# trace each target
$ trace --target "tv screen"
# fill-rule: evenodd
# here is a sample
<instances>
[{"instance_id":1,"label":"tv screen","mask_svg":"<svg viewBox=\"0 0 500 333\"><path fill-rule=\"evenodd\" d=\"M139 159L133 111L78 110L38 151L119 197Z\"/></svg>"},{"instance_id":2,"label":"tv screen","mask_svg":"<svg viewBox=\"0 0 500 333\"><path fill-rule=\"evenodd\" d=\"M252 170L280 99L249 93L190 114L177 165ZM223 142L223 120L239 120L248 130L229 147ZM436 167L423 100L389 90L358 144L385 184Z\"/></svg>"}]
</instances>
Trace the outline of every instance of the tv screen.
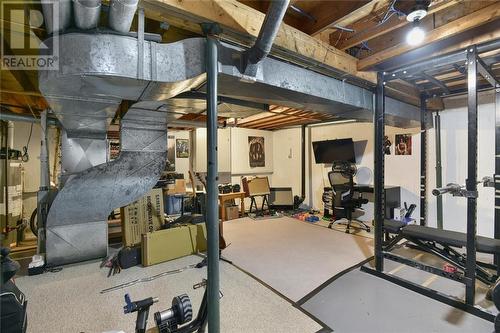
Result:
<instances>
[{"instance_id":1,"label":"tv screen","mask_svg":"<svg viewBox=\"0 0 500 333\"><path fill-rule=\"evenodd\" d=\"M352 138L344 139L321 141L317 141L312 143L316 163L332 163L336 161L347 161L352 163L356 163L355 156L354 148L354 144Z\"/></svg>"}]
</instances>

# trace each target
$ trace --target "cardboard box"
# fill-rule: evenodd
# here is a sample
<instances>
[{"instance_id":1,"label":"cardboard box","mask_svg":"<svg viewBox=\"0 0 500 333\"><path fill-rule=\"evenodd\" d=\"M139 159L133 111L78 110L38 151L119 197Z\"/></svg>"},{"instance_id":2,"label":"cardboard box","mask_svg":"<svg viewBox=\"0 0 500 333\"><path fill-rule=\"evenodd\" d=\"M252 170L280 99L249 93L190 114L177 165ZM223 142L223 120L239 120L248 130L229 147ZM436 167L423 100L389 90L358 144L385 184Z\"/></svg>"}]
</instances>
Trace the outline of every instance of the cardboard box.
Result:
<instances>
[{"instance_id":1,"label":"cardboard box","mask_svg":"<svg viewBox=\"0 0 500 333\"><path fill-rule=\"evenodd\" d=\"M201 223L196 225L188 225L142 234L142 262L143 266L148 266L190 255L197 252L206 251L207 247L206 232L205 224Z\"/></svg>"},{"instance_id":2,"label":"cardboard box","mask_svg":"<svg viewBox=\"0 0 500 333\"><path fill-rule=\"evenodd\" d=\"M230 220L239 218L239 207L235 205L233 206L226 206L226 220Z\"/></svg>"},{"instance_id":3,"label":"cardboard box","mask_svg":"<svg viewBox=\"0 0 500 333\"><path fill-rule=\"evenodd\" d=\"M122 226L123 240L124 246L134 246L140 244L142 234L155 231L162 227L164 220L164 209L163 194L161 189L152 189L147 195L125 207L120 208L120 215Z\"/></svg>"},{"instance_id":4,"label":"cardboard box","mask_svg":"<svg viewBox=\"0 0 500 333\"><path fill-rule=\"evenodd\" d=\"M183 179L176 179L174 184L172 188L172 186L168 186L165 191L167 195L181 194L185 194L186 192L186 181Z\"/></svg>"}]
</instances>

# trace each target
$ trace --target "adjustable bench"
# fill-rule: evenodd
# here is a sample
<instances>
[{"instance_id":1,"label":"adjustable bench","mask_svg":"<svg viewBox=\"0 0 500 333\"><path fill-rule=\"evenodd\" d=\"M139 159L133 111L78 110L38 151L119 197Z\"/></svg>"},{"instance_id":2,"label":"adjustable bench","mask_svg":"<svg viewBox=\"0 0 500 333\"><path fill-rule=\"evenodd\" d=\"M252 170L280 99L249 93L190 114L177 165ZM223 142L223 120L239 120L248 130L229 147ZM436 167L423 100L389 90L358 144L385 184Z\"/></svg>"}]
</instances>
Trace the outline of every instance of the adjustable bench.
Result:
<instances>
[{"instance_id":1,"label":"adjustable bench","mask_svg":"<svg viewBox=\"0 0 500 333\"><path fill-rule=\"evenodd\" d=\"M464 233L417 225L407 225L399 221L389 220L384 220L384 227L387 240L384 245L384 254L391 250L400 240L406 239L422 250L433 254L465 271L466 255L453 249L466 247L467 239L467 235ZM477 252L492 254L500 254L500 239L495 239L479 236L477 236L476 248ZM491 273L483 268L488 268L497 270L498 268L491 264L476 262L476 269L477 278L488 285L496 282L498 276ZM398 259L397 255L389 255L390 259ZM392 238L388 237L388 234L397 235Z\"/></svg>"}]
</instances>

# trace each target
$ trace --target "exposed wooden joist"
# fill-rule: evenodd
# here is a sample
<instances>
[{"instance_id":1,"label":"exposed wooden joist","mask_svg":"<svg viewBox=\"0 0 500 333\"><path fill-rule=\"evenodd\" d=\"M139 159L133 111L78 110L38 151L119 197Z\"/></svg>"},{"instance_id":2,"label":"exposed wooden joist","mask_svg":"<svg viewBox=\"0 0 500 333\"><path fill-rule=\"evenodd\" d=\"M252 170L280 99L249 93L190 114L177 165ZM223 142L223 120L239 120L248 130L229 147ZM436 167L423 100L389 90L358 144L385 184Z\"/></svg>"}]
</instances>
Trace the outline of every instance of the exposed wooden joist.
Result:
<instances>
[{"instance_id":1,"label":"exposed wooden joist","mask_svg":"<svg viewBox=\"0 0 500 333\"><path fill-rule=\"evenodd\" d=\"M141 3L144 8L148 17L159 21L166 21L173 25L191 31L201 33L200 22L218 22L223 30L221 38L234 41L247 46L251 44L257 36L265 16L266 15L235 0L180 1L176 0L143 0ZM361 72L357 70L357 59L341 51L286 24L282 24L275 41L272 53L278 56L286 54L290 55L294 62L300 63L301 59L322 63L334 69L364 80L372 82L376 82L376 75L372 72Z\"/></svg>"},{"instance_id":2,"label":"exposed wooden joist","mask_svg":"<svg viewBox=\"0 0 500 333\"><path fill-rule=\"evenodd\" d=\"M342 42L338 45L334 46L340 49L344 50L368 41L397 29L405 26L409 23L405 17L401 18L394 14L391 18L382 24L374 21L369 22L360 28L363 29L354 34ZM428 16L455 5L464 0L451 0L449 1L440 1L433 6L429 7ZM332 39L336 38L334 34L332 34Z\"/></svg>"},{"instance_id":3,"label":"exposed wooden joist","mask_svg":"<svg viewBox=\"0 0 500 333\"><path fill-rule=\"evenodd\" d=\"M495 2L495 3L449 23L441 26L427 33L426 37L420 47L448 38L476 27L493 21L500 17L500 2ZM363 59L358 62L358 70L366 70L372 68L376 65L381 63L388 59L403 54L415 48L405 43L400 43Z\"/></svg>"},{"instance_id":4,"label":"exposed wooden joist","mask_svg":"<svg viewBox=\"0 0 500 333\"><path fill-rule=\"evenodd\" d=\"M389 5L392 0L372 0L370 2L339 19L317 32L315 33L317 34L327 29L333 30L332 29L336 30L335 26L346 27L364 18L374 12Z\"/></svg>"}]
</instances>

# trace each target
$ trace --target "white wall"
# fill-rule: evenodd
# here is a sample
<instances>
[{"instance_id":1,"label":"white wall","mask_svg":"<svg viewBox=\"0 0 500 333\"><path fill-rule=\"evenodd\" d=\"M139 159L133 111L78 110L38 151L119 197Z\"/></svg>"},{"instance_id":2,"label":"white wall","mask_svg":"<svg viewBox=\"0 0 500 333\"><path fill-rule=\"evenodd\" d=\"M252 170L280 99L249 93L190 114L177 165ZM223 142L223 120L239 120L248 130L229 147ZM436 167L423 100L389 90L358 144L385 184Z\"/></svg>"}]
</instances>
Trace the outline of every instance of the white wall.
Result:
<instances>
[{"instance_id":1,"label":"white wall","mask_svg":"<svg viewBox=\"0 0 500 333\"><path fill-rule=\"evenodd\" d=\"M467 114L466 101L463 97L459 99L449 99L445 101L446 109L441 112L442 175L442 181L443 185L451 182L465 184L467 173L468 146L467 141ZM493 94L480 95L478 113L478 179L487 176L492 176L495 171L495 107ZM494 189L478 185L479 197L477 203L477 234L493 238L494 222ZM443 200L443 227L446 229L466 232L466 199L444 195ZM435 132L432 128L428 134L428 189L435 187ZM429 189L427 198L428 206L428 217L429 225L436 226L436 198L432 196Z\"/></svg>"},{"instance_id":2,"label":"white wall","mask_svg":"<svg viewBox=\"0 0 500 333\"><path fill-rule=\"evenodd\" d=\"M207 172L207 149L206 144L207 136L207 132L205 128L197 128L193 136L194 140L193 148L194 146L193 155L194 162L193 166L195 172ZM231 132L229 128L218 129L218 172L231 172Z\"/></svg>"},{"instance_id":3,"label":"white wall","mask_svg":"<svg viewBox=\"0 0 500 333\"><path fill-rule=\"evenodd\" d=\"M292 187L293 195L301 195L301 128L291 128L273 132L273 159L274 171L272 177L271 185L274 187Z\"/></svg>"}]
</instances>

